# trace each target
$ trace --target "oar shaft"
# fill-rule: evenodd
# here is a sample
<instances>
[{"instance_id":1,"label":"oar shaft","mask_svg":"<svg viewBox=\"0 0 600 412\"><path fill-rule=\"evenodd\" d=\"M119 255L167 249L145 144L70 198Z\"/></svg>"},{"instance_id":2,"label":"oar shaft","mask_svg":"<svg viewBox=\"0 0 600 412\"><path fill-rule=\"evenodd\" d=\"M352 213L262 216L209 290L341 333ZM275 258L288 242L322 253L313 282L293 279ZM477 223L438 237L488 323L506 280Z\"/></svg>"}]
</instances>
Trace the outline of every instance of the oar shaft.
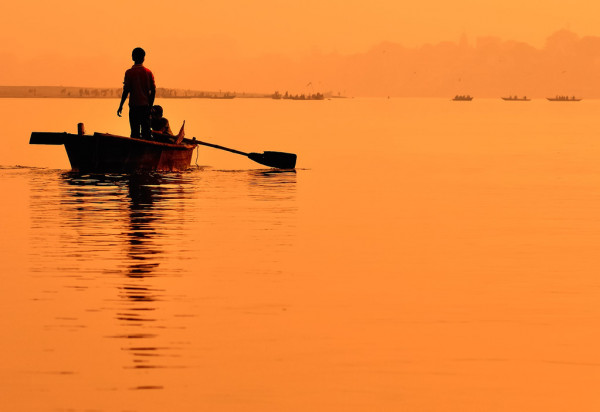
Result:
<instances>
[{"instance_id":1,"label":"oar shaft","mask_svg":"<svg viewBox=\"0 0 600 412\"><path fill-rule=\"evenodd\" d=\"M295 168L297 156L295 155L297 154L271 151L266 151L262 153L248 153L233 149L218 145L197 140L195 139L184 139L185 143L202 145L246 156L251 160L266 166L282 169L291 169Z\"/></svg>"},{"instance_id":2,"label":"oar shaft","mask_svg":"<svg viewBox=\"0 0 600 412\"><path fill-rule=\"evenodd\" d=\"M244 152L233 149L218 145L201 141L197 140L192 141L194 142L201 145L212 147L218 149L223 150L242 155L246 156L249 154Z\"/></svg>"}]
</instances>

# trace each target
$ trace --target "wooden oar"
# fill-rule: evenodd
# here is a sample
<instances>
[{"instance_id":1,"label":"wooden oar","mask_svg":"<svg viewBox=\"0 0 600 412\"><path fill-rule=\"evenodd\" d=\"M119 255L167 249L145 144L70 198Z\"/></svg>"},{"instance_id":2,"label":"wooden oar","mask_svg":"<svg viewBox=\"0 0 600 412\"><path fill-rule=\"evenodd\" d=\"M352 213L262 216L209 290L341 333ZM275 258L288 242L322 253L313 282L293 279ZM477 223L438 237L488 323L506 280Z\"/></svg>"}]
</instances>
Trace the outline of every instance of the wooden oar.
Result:
<instances>
[{"instance_id":1,"label":"wooden oar","mask_svg":"<svg viewBox=\"0 0 600 412\"><path fill-rule=\"evenodd\" d=\"M197 144L211 147L246 156L250 159L265 166L282 169L291 169L295 168L297 158L297 154L283 152L271 151L266 151L262 153L248 153L233 149L218 145L197 140L195 138L191 139L184 139L185 142L191 144Z\"/></svg>"}]
</instances>

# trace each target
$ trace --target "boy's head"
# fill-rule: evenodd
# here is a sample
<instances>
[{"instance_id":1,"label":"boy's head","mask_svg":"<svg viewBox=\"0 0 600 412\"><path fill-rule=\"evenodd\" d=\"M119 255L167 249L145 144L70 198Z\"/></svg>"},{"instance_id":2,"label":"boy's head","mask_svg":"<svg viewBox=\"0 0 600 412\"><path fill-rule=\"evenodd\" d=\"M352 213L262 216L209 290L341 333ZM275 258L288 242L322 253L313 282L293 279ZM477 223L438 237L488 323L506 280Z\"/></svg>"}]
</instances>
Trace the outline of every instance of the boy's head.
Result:
<instances>
[{"instance_id":1,"label":"boy's head","mask_svg":"<svg viewBox=\"0 0 600 412\"><path fill-rule=\"evenodd\" d=\"M161 118L163 115L163 108L159 105L154 105L151 110L151 113L152 117L157 118Z\"/></svg>"},{"instance_id":2,"label":"boy's head","mask_svg":"<svg viewBox=\"0 0 600 412\"><path fill-rule=\"evenodd\" d=\"M145 52L142 48L138 47L132 51L132 57L133 61L137 64L140 64L144 62L145 56Z\"/></svg>"}]
</instances>

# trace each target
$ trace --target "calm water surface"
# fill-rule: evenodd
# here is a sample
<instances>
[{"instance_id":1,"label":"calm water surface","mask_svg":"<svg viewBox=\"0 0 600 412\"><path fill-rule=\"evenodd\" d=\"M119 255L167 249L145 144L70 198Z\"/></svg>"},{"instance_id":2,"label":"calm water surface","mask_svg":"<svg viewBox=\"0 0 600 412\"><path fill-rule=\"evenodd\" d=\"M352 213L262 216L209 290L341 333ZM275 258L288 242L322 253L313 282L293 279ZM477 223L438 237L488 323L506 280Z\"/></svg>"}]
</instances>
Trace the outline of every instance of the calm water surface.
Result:
<instances>
[{"instance_id":1,"label":"calm water surface","mask_svg":"<svg viewBox=\"0 0 600 412\"><path fill-rule=\"evenodd\" d=\"M279 172L260 167L244 157L203 147L188 172L174 173L88 175L70 172L63 147L28 146L30 131L75 131L77 122L84 122L88 131L127 133L127 121L116 117L115 100L0 99L0 110L7 115L7 125L0 133L5 148L0 155L0 275L0 410L15 411L374 411L597 411L600 407L596 388L600 378L599 334L600 308L600 163L600 100L575 103L513 102L481 99L468 103L437 99L351 99L311 102L256 100L164 100L165 114L175 128L186 119L186 134L245 151L281 150L298 153L298 170Z\"/></svg>"}]
</instances>

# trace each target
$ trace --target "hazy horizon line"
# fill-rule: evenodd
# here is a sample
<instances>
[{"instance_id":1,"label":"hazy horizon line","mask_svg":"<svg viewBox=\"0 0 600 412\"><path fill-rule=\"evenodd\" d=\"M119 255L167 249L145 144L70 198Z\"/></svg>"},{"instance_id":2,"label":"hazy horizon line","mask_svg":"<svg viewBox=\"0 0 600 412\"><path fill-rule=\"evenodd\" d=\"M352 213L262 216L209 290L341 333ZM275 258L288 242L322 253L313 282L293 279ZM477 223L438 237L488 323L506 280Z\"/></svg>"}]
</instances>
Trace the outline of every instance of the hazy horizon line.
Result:
<instances>
[{"instance_id":1,"label":"hazy horizon line","mask_svg":"<svg viewBox=\"0 0 600 412\"><path fill-rule=\"evenodd\" d=\"M269 53L253 57L244 57L235 53L217 58L205 55L196 55L184 65L176 65L164 60L150 60L149 65L157 79L157 86L167 81L172 85L163 89L207 91L225 90L234 93L266 93L283 92L300 93L317 92L348 96L385 96L440 97L466 93L475 96L524 95L533 96L574 95L587 97L600 96L600 83L596 79L596 74L600 69L600 36L580 36L570 29L559 29L548 36L543 47L537 47L523 41L483 35L470 39L465 32L456 40L442 40L413 47L407 47L396 41L382 40L363 52L344 54L336 52L324 53L317 50L310 54L291 56L281 53ZM61 87L114 89L120 85L124 69L129 66L121 58L101 56L83 59L56 55L36 60L4 60L5 86L20 87ZM96 71L94 76L89 75L90 68Z\"/></svg>"}]
</instances>

